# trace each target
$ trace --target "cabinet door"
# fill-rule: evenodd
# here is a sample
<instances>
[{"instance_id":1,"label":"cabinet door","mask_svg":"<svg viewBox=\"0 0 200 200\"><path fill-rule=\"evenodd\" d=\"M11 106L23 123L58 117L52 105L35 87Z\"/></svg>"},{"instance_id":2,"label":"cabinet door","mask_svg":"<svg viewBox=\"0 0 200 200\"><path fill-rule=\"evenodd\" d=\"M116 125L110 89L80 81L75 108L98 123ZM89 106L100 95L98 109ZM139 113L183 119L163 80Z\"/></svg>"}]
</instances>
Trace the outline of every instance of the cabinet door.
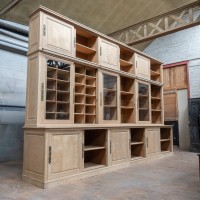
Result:
<instances>
[{"instance_id":1,"label":"cabinet door","mask_svg":"<svg viewBox=\"0 0 200 200\"><path fill-rule=\"evenodd\" d=\"M48 157L49 175L49 179L52 179L62 177L66 175L73 174L80 171L81 165L81 132L77 131L71 131L65 130L67 131L59 131L55 132L55 130L51 135L51 132L49 136Z\"/></svg>"},{"instance_id":2,"label":"cabinet door","mask_svg":"<svg viewBox=\"0 0 200 200\"><path fill-rule=\"evenodd\" d=\"M100 41L100 60L99 58L100 63L99 64L106 67L117 69L119 69L119 47L116 45L112 43L102 39Z\"/></svg>"},{"instance_id":3,"label":"cabinet door","mask_svg":"<svg viewBox=\"0 0 200 200\"><path fill-rule=\"evenodd\" d=\"M123 129L119 130L113 129L115 130L111 130L111 134L110 138L111 142L110 141L111 156L111 160L112 164L115 164L127 161L129 158L129 130Z\"/></svg>"},{"instance_id":4,"label":"cabinet door","mask_svg":"<svg viewBox=\"0 0 200 200\"><path fill-rule=\"evenodd\" d=\"M100 72L100 79L99 77L100 83L99 85L101 86L100 91L100 121L103 123L116 123L120 121L119 99L119 76L111 73L107 73L102 72L101 74Z\"/></svg>"},{"instance_id":5,"label":"cabinet door","mask_svg":"<svg viewBox=\"0 0 200 200\"><path fill-rule=\"evenodd\" d=\"M61 54L74 56L75 54L75 34L74 27L62 21L48 15L44 14L44 19L43 17L44 22L43 27L43 48Z\"/></svg>"},{"instance_id":6,"label":"cabinet door","mask_svg":"<svg viewBox=\"0 0 200 200\"><path fill-rule=\"evenodd\" d=\"M153 128L151 129L146 129L146 154L147 156L151 156L159 153L160 151L160 129L158 128Z\"/></svg>"},{"instance_id":7,"label":"cabinet door","mask_svg":"<svg viewBox=\"0 0 200 200\"><path fill-rule=\"evenodd\" d=\"M137 82L137 112L137 122L140 123L149 123L151 122L150 107L150 84L143 82Z\"/></svg>"},{"instance_id":8,"label":"cabinet door","mask_svg":"<svg viewBox=\"0 0 200 200\"><path fill-rule=\"evenodd\" d=\"M150 60L140 55L136 54L135 55L135 72L136 76L138 76L142 78L149 79L150 79Z\"/></svg>"}]
</instances>

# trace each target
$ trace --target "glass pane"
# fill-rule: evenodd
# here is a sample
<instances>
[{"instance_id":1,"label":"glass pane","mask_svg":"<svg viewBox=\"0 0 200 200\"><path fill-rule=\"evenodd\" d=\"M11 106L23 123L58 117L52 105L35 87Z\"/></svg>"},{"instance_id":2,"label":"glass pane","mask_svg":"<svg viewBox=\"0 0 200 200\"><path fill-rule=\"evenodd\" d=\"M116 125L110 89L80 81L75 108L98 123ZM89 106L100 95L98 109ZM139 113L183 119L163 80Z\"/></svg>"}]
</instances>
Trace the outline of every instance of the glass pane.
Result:
<instances>
[{"instance_id":1,"label":"glass pane","mask_svg":"<svg viewBox=\"0 0 200 200\"><path fill-rule=\"evenodd\" d=\"M70 64L48 59L47 60L47 79L46 86L47 84L46 93L46 119L57 120L69 120L70 116L69 110L70 106L70 101L69 103L70 97L70 90L69 92L70 86Z\"/></svg>"},{"instance_id":2,"label":"glass pane","mask_svg":"<svg viewBox=\"0 0 200 200\"><path fill-rule=\"evenodd\" d=\"M103 94L104 110L104 120L117 120L117 77L104 74L103 77L103 82L104 90Z\"/></svg>"},{"instance_id":3,"label":"glass pane","mask_svg":"<svg viewBox=\"0 0 200 200\"><path fill-rule=\"evenodd\" d=\"M139 121L149 121L149 86L145 84L141 83L139 83L138 85L139 97L138 99L139 103L138 101L139 107Z\"/></svg>"}]
</instances>

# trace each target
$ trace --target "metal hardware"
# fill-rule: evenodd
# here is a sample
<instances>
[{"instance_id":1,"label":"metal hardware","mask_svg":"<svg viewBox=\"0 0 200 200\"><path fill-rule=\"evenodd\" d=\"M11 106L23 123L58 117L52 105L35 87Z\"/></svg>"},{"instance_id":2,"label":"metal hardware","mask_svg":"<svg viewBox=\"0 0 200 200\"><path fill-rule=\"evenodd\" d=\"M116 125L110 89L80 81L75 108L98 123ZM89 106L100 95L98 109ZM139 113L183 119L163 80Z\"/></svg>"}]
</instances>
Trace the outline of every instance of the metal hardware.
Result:
<instances>
[{"instance_id":1,"label":"metal hardware","mask_svg":"<svg viewBox=\"0 0 200 200\"><path fill-rule=\"evenodd\" d=\"M73 87L73 105L75 102L75 89Z\"/></svg>"},{"instance_id":2,"label":"metal hardware","mask_svg":"<svg viewBox=\"0 0 200 200\"><path fill-rule=\"evenodd\" d=\"M131 139L129 139L129 148L131 151Z\"/></svg>"},{"instance_id":3,"label":"metal hardware","mask_svg":"<svg viewBox=\"0 0 200 200\"><path fill-rule=\"evenodd\" d=\"M100 45L100 57L102 54L102 49Z\"/></svg>"},{"instance_id":4,"label":"metal hardware","mask_svg":"<svg viewBox=\"0 0 200 200\"><path fill-rule=\"evenodd\" d=\"M112 144L110 140L110 155L112 152Z\"/></svg>"},{"instance_id":5,"label":"metal hardware","mask_svg":"<svg viewBox=\"0 0 200 200\"><path fill-rule=\"evenodd\" d=\"M41 86L41 101L45 100L44 99L44 83L42 83Z\"/></svg>"},{"instance_id":6,"label":"metal hardware","mask_svg":"<svg viewBox=\"0 0 200 200\"><path fill-rule=\"evenodd\" d=\"M49 156L48 160L49 164L51 164L51 160L52 148L53 147L49 146Z\"/></svg>"},{"instance_id":7,"label":"metal hardware","mask_svg":"<svg viewBox=\"0 0 200 200\"><path fill-rule=\"evenodd\" d=\"M82 158L84 158L84 144L82 142Z\"/></svg>"},{"instance_id":8,"label":"metal hardware","mask_svg":"<svg viewBox=\"0 0 200 200\"><path fill-rule=\"evenodd\" d=\"M147 138L147 149L148 147L148 136Z\"/></svg>"},{"instance_id":9,"label":"metal hardware","mask_svg":"<svg viewBox=\"0 0 200 200\"><path fill-rule=\"evenodd\" d=\"M46 33L46 25L44 23L43 28L43 34L45 37Z\"/></svg>"}]
</instances>

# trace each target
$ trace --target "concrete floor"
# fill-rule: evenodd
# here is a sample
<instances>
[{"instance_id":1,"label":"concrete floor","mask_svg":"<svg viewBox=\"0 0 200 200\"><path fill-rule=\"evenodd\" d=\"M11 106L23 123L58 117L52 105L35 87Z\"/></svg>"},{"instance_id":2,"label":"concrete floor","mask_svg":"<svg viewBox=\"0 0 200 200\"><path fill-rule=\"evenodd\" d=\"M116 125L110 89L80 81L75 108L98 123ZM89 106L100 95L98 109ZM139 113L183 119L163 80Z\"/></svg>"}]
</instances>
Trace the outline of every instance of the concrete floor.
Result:
<instances>
[{"instance_id":1,"label":"concrete floor","mask_svg":"<svg viewBox=\"0 0 200 200\"><path fill-rule=\"evenodd\" d=\"M26 199L31 200L93 200L138 200L142 199L153 200L200 200L200 186L198 166L198 158L196 153L185 152L176 150L173 156L162 159L151 161L145 164L140 164L112 172L97 176L56 186L52 188L43 190L22 181L21 178L22 167L21 163L12 162L0 164L0 200L9 200L13 199L24 200Z\"/></svg>"}]
</instances>

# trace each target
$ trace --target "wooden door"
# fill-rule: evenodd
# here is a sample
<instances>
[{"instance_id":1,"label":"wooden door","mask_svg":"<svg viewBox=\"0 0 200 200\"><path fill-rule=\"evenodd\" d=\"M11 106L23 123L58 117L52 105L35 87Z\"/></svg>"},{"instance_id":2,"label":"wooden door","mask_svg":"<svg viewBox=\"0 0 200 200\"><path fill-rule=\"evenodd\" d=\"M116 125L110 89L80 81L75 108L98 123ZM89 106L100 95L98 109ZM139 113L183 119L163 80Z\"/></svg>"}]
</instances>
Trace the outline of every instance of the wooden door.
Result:
<instances>
[{"instance_id":1,"label":"wooden door","mask_svg":"<svg viewBox=\"0 0 200 200\"><path fill-rule=\"evenodd\" d=\"M156 154L160 152L160 130L159 128L155 128L149 129L151 128L147 129L146 130L146 154L147 156L151 156Z\"/></svg>"},{"instance_id":2,"label":"wooden door","mask_svg":"<svg viewBox=\"0 0 200 200\"><path fill-rule=\"evenodd\" d=\"M100 62L99 64L103 66L115 69L119 69L119 46L117 46L117 45L102 39L100 39L100 57L99 62Z\"/></svg>"},{"instance_id":3,"label":"wooden door","mask_svg":"<svg viewBox=\"0 0 200 200\"><path fill-rule=\"evenodd\" d=\"M136 54L134 55L135 65L135 72L136 76L138 76L142 78L149 79L150 79L150 61L149 59L142 56L138 54Z\"/></svg>"},{"instance_id":4,"label":"wooden door","mask_svg":"<svg viewBox=\"0 0 200 200\"><path fill-rule=\"evenodd\" d=\"M49 172L48 170L49 179L52 179L62 177L66 175L72 174L76 173L80 171L82 159L81 157L82 153L81 144L81 132L79 131L74 131L62 130L64 131L58 130L60 131L52 131L49 136L48 156L48 166Z\"/></svg>"},{"instance_id":5,"label":"wooden door","mask_svg":"<svg viewBox=\"0 0 200 200\"><path fill-rule=\"evenodd\" d=\"M44 14L43 23L43 48L57 53L66 55L75 56L75 32L74 27L62 21L48 15Z\"/></svg>"},{"instance_id":6,"label":"wooden door","mask_svg":"<svg viewBox=\"0 0 200 200\"><path fill-rule=\"evenodd\" d=\"M99 95L100 99L99 103L100 109L99 116L100 114L100 123L109 124L119 123L121 119L120 112L119 90L120 88L119 77L120 76L115 74L106 72L99 72Z\"/></svg>"},{"instance_id":7,"label":"wooden door","mask_svg":"<svg viewBox=\"0 0 200 200\"><path fill-rule=\"evenodd\" d=\"M129 159L129 140L129 130L125 129L118 130L114 129L112 130L111 131L110 141L111 159L112 164L116 164L119 163L124 162Z\"/></svg>"},{"instance_id":8,"label":"wooden door","mask_svg":"<svg viewBox=\"0 0 200 200\"><path fill-rule=\"evenodd\" d=\"M152 122L151 121L151 117L150 113L151 109L150 98L151 95L150 90L150 84L148 83L139 81L136 85L137 97L136 95L137 103L137 113L136 115L137 123L143 124Z\"/></svg>"}]
</instances>

